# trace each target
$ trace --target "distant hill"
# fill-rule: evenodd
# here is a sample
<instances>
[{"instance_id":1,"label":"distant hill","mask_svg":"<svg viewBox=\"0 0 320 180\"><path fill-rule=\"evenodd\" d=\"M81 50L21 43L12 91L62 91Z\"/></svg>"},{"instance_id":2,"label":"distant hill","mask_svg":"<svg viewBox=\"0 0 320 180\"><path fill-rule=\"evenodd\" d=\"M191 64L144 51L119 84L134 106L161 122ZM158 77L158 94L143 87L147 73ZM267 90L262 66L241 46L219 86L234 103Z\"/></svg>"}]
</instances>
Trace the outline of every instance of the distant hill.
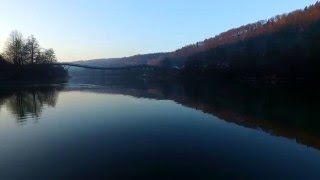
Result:
<instances>
[{"instance_id":1,"label":"distant hill","mask_svg":"<svg viewBox=\"0 0 320 180\"><path fill-rule=\"evenodd\" d=\"M168 53L152 53L154 54L135 55L135 56L119 58L98 59L79 61L73 62L79 64L95 66L110 67L130 66L136 65L140 65L149 64L149 61L166 55Z\"/></svg>"}]
</instances>

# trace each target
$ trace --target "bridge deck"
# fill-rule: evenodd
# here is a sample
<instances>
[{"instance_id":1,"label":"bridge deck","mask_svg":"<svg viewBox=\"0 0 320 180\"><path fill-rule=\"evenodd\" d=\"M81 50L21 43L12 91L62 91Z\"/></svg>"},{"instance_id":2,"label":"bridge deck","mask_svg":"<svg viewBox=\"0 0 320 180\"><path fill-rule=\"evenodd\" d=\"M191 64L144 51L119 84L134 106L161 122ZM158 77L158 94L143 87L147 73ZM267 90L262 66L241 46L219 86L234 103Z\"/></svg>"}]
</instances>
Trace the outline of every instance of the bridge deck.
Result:
<instances>
[{"instance_id":1,"label":"bridge deck","mask_svg":"<svg viewBox=\"0 0 320 180\"><path fill-rule=\"evenodd\" d=\"M88 69L105 70L122 70L139 69L158 69L159 67L147 65L140 65L132 66L116 67L106 67L94 66L84 65L72 63L55 63L52 65L59 65L63 66L76 67Z\"/></svg>"}]
</instances>

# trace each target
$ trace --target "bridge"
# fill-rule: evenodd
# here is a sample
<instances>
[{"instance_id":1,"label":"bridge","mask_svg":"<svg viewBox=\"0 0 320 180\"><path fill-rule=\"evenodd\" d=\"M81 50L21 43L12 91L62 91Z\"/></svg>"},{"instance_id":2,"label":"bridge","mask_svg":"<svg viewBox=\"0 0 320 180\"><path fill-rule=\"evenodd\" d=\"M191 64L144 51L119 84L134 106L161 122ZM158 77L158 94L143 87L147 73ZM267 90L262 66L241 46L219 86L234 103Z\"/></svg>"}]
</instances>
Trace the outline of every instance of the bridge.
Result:
<instances>
[{"instance_id":1,"label":"bridge","mask_svg":"<svg viewBox=\"0 0 320 180\"><path fill-rule=\"evenodd\" d=\"M85 65L73 63L53 63L52 65L62 66L75 67L88 69L103 70L130 70L134 69L149 70L153 70L160 69L160 67L153 66L147 65L136 65L132 66L114 67L105 67L95 66Z\"/></svg>"}]
</instances>

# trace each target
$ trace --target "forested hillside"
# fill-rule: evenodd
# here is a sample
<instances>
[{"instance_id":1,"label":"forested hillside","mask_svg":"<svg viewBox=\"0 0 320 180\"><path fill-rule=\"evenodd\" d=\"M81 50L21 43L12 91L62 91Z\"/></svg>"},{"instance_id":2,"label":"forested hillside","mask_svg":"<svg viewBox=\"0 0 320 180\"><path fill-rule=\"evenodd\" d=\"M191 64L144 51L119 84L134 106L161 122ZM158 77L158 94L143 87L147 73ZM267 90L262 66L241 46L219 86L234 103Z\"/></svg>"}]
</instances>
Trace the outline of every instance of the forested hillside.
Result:
<instances>
[{"instance_id":1,"label":"forested hillside","mask_svg":"<svg viewBox=\"0 0 320 180\"><path fill-rule=\"evenodd\" d=\"M297 76L303 76L306 74L313 74L317 73L319 63L318 62L320 55L320 3L318 2L308 7L286 14L276 16L268 20L261 21L230 30L214 37L182 48L168 55L153 59L149 64L172 67L173 66L180 66L183 70L189 74L214 75L224 73L227 75L252 76Z\"/></svg>"}]
</instances>

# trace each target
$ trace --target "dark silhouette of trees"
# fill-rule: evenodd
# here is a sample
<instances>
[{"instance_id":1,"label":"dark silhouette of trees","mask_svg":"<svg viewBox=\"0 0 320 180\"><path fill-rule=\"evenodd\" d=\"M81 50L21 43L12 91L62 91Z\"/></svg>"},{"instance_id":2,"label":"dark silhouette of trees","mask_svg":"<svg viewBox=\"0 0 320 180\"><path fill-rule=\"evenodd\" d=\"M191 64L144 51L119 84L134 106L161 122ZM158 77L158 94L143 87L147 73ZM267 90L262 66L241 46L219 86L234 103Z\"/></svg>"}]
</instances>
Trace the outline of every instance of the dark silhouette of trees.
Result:
<instances>
[{"instance_id":1,"label":"dark silhouette of trees","mask_svg":"<svg viewBox=\"0 0 320 180\"><path fill-rule=\"evenodd\" d=\"M50 48L51 49L43 49L39 44L36 38L32 35L25 39L23 37L21 33L17 31L13 31L10 35L6 43L3 54L0 57L0 80L14 80L31 79L35 80L42 79L53 79L63 77L67 77L68 73L63 67L52 63L56 63L57 61L54 50Z\"/></svg>"},{"instance_id":2,"label":"dark silhouette of trees","mask_svg":"<svg viewBox=\"0 0 320 180\"><path fill-rule=\"evenodd\" d=\"M51 48L50 49L46 49L42 52L43 56L42 61L43 59L42 63L53 63L57 61L54 50Z\"/></svg>"},{"instance_id":3,"label":"dark silhouette of trees","mask_svg":"<svg viewBox=\"0 0 320 180\"><path fill-rule=\"evenodd\" d=\"M6 43L5 51L4 52L4 56L7 61L16 65L20 65L19 66L23 65L24 55L25 55L24 50L24 46L23 37L21 33L17 31L12 31Z\"/></svg>"},{"instance_id":4,"label":"dark silhouette of trees","mask_svg":"<svg viewBox=\"0 0 320 180\"><path fill-rule=\"evenodd\" d=\"M0 64L3 65L3 64L7 64L7 63L3 56L0 54Z\"/></svg>"},{"instance_id":5,"label":"dark silhouette of trees","mask_svg":"<svg viewBox=\"0 0 320 180\"><path fill-rule=\"evenodd\" d=\"M37 40L32 34L27 40L26 44L25 44L27 55L28 53L29 63L33 64L36 63L36 59L40 56L40 45L39 45Z\"/></svg>"},{"instance_id":6,"label":"dark silhouette of trees","mask_svg":"<svg viewBox=\"0 0 320 180\"><path fill-rule=\"evenodd\" d=\"M25 40L20 32L19 32L15 30L10 35L7 41L4 53L4 58L9 62L15 65L19 65L20 66L28 64L41 64L46 63L44 64L52 63L56 62L56 58L54 50L50 48L51 49L45 49L41 48L36 38L32 35L27 39Z\"/></svg>"}]
</instances>

